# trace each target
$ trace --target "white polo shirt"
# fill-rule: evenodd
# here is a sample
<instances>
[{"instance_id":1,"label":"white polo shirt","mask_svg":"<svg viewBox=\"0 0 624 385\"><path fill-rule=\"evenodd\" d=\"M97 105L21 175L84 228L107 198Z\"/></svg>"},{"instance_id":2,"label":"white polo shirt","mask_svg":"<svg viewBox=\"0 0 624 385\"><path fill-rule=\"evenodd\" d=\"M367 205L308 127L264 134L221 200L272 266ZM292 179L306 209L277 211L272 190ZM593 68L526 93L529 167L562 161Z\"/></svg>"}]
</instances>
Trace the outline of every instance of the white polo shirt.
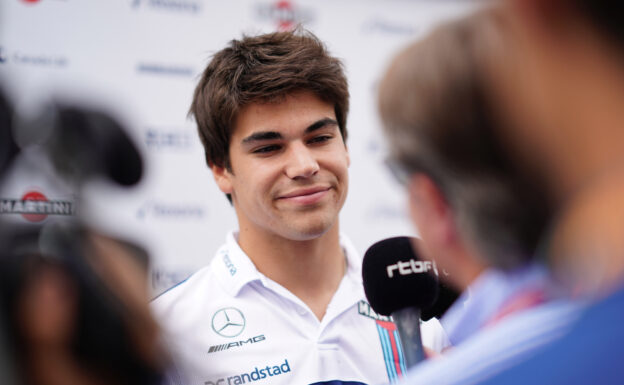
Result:
<instances>
[{"instance_id":1,"label":"white polo shirt","mask_svg":"<svg viewBox=\"0 0 624 385\"><path fill-rule=\"evenodd\" d=\"M393 382L406 370L397 331L389 320L374 313L365 300L361 275L361 260L348 240L341 235L341 243L347 259L347 271L328 307L323 319L319 321L307 305L285 288L260 273L249 258L240 248L236 240L237 234L229 233L226 241L210 264L157 298L152 303L154 311L163 328L178 368L170 382L184 384L221 385L252 383L262 384L377 384ZM440 351L449 344L438 320L422 324L423 344L436 351Z\"/></svg>"}]
</instances>

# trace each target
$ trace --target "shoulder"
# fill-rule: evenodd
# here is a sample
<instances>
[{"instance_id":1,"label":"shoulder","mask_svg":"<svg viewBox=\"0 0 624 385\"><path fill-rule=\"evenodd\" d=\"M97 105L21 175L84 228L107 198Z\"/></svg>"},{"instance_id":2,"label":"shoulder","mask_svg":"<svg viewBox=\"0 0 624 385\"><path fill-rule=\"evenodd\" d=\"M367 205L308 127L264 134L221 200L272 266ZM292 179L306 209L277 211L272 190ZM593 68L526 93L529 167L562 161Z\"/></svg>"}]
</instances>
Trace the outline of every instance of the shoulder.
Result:
<instances>
[{"instance_id":1,"label":"shoulder","mask_svg":"<svg viewBox=\"0 0 624 385\"><path fill-rule=\"evenodd\" d=\"M185 308L197 305L197 301L205 301L210 299L206 296L217 295L220 290L214 279L214 273L210 264L156 296L151 302L151 306L158 317L163 317L168 313L180 311Z\"/></svg>"},{"instance_id":2,"label":"shoulder","mask_svg":"<svg viewBox=\"0 0 624 385\"><path fill-rule=\"evenodd\" d=\"M458 346L451 349L441 358L428 361L408 372L406 384L425 384L433 382L444 384L455 383L473 383L480 379L488 378L493 376L528 357L563 335L578 315L579 306L566 301L548 303L526 311L511 318L482 331Z\"/></svg>"}]
</instances>

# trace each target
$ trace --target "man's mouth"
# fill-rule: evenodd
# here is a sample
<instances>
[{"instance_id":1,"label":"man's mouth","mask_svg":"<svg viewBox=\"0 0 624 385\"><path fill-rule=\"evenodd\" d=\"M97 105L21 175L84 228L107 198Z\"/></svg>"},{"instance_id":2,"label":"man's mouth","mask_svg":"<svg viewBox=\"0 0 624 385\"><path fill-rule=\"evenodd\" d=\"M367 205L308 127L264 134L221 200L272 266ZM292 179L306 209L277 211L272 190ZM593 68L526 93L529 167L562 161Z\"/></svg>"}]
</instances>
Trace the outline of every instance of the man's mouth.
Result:
<instances>
[{"instance_id":1,"label":"man's mouth","mask_svg":"<svg viewBox=\"0 0 624 385\"><path fill-rule=\"evenodd\" d=\"M317 202L321 200L329 191L332 187L322 186L318 186L316 187L312 187L297 189L286 193L279 196L278 199L279 200L291 202L299 204L312 204Z\"/></svg>"}]
</instances>

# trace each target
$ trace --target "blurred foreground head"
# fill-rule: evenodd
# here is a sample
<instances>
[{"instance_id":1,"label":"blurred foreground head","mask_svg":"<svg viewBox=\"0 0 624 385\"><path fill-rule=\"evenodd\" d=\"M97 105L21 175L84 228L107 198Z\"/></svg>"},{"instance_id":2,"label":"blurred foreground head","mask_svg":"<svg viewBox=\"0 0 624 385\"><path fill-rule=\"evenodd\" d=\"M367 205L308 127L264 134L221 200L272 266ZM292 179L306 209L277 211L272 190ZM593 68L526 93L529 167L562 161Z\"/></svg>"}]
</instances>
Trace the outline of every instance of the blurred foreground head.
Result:
<instances>
[{"instance_id":1,"label":"blurred foreground head","mask_svg":"<svg viewBox=\"0 0 624 385\"><path fill-rule=\"evenodd\" d=\"M9 348L17 377L26 384L159 384L164 356L158 347L158 330L147 306L146 254L135 245L104 236L77 226L50 225L34 233L31 229L4 239L4 248L0 257L0 302Z\"/></svg>"},{"instance_id":2,"label":"blurred foreground head","mask_svg":"<svg viewBox=\"0 0 624 385\"><path fill-rule=\"evenodd\" d=\"M508 0L502 3L501 9L505 23L504 44L491 57L489 71L492 88L500 105L500 115L507 121L500 133L516 164L532 176L532 184L546 186L549 200L559 208L560 212L548 249L551 258L566 278L583 289L590 291L607 289L622 282L624 275L624 166L624 15L618 2L612 1L580 0L558 1L524 0Z\"/></svg>"},{"instance_id":3,"label":"blurred foreground head","mask_svg":"<svg viewBox=\"0 0 624 385\"><path fill-rule=\"evenodd\" d=\"M164 355L159 345L158 329L148 309L149 296L147 280L148 255L141 247L125 240L103 235L94 228L84 225L73 209L58 217L47 211L54 202L31 201L29 197L12 195L26 184L30 186L48 183L51 189L62 185L76 198L71 204L77 204L81 187L94 177L105 177L117 185L133 185L140 177L140 155L115 119L103 112L73 106L55 107L47 110L30 133L35 134L32 141L24 140L28 133L20 132L19 128L28 129L27 125L14 126L11 122L19 119L2 120L12 126L2 132L13 139L13 134L22 135L21 148L6 156L5 173L0 175L0 196L4 205L0 215L0 334L1 352L7 352L15 383L23 384L159 384L163 371Z\"/></svg>"},{"instance_id":4,"label":"blurred foreground head","mask_svg":"<svg viewBox=\"0 0 624 385\"><path fill-rule=\"evenodd\" d=\"M537 186L527 184L520 173L510 163L505 150L501 147L499 137L502 122L497 119L493 97L487 86L483 55L500 45L500 19L493 11L481 11L474 15L441 25L423 39L411 44L393 60L380 85L379 106L384 128L390 145L391 161L408 186L412 216L423 240L423 251L435 251L432 257L465 287L487 265L509 270L529 262L534 256L539 237L549 218L549 211Z\"/></svg>"}]
</instances>

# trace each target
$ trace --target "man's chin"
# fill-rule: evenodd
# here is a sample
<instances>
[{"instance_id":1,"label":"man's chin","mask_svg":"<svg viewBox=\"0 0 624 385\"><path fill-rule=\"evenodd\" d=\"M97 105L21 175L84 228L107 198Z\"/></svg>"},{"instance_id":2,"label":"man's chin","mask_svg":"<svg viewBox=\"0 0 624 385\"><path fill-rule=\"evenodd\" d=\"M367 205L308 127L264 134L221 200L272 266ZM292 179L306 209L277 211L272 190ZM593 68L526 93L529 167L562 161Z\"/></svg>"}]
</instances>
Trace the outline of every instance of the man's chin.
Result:
<instances>
[{"instance_id":1,"label":"man's chin","mask_svg":"<svg viewBox=\"0 0 624 385\"><path fill-rule=\"evenodd\" d=\"M289 237L290 239L298 241L308 241L316 239L321 237L324 235L332 228L333 222L327 221L320 222L311 224L309 223L304 225L291 227Z\"/></svg>"}]
</instances>

